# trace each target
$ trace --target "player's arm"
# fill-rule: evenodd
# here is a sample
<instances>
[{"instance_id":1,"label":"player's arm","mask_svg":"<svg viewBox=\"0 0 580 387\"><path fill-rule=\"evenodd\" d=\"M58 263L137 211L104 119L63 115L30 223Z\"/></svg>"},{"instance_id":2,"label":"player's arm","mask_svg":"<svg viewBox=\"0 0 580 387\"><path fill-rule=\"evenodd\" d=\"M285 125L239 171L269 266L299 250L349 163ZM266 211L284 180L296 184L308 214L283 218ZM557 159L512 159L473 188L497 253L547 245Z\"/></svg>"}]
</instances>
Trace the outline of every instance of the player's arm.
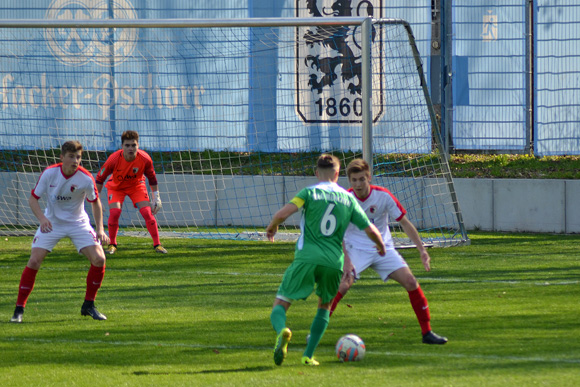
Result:
<instances>
[{"instance_id":1,"label":"player's arm","mask_svg":"<svg viewBox=\"0 0 580 387\"><path fill-rule=\"evenodd\" d=\"M158 183L155 172L152 159L147 155L145 158L144 176L145 175L148 181L151 192L151 202L152 214L155 215L161 210L162 204L158 188Z\"/></svg>"},{"instance_id":2,"label":"player's arm","mask_svg":"<svg viewBox=\"0 0 580 387\"><path fill-rule=\"evenodd\" d=\"M40 227L41 232L46 233L52 231L52 225L50 221L44 214L40 206L38 198L31 194L29 198L29 205L33 213L39 221Z\"/></svg>"},{"instance_id":3,"label":"player's arm","mask_svg":"<svg viewBox=\"0 0 580 387\"><path fill-rule=\"evenodd\" d=\"M404 215L399 221L399 222L405 233L415 245L420 253L421 259L426 271L430 271L430 261L431 259L426 249L416 228L410 220Z\"/></svg>"},{"instance_id":4,"label":"player's arm","mask_svg":"<svg viewBox=\"0 0 580 387\"><path fill-rule=\"evenodd\" d=\"M344 273L348 273L350 276L351 274L354 276L356 275L354 266L353 265L347 250L343 244L344 263L343 268Z\"/></svg>"},{"instance_id":5,"label":"player's arm","mask_svg":"<svg viewBox=\"0 0 580 387\"><path fill-rule=\"evenodd\" d=\"M275 213L270 223L266 229L267 236L269 241L274 242L274 235L277 233L279 225L284 222L287 218L299 210L299 206L295 202L291 201Z\"/></svg>"},{"instance_id":6,"label":"player's arm","mask_svg":"<svg viewBox=\"0 0 580 387\"><path fill-rule=\"evenodd\" d=\"M350 256L347 251L343 242L343 248L344 260L342 282L346 281L348 283L348 287L352 286L353 283L356 276L356 269L352 263ZM345 294L344 292L343 295Z\"/></svg>"},{"instance_id":7,"label":"player's arm","mask_svg":"<svg viewBox=\"0 0 580 387\"><path fill-rule=\"evenodd\" d=\"M103 222L102 207L101 201L98 199L91 203L93 215L95 223L95 229L97 236L98 240L103 244L109 243L109 238L106 234L104 230Z\"/></svg>"},{"instance_id":8,"label":"player's arm","mask_svg":"<svg viewBox=\"0 0 580 387\"><path fill-rule=\"evenodd\" d=\"M384 256L386 252L386 250L382 236L374 224L371 223L369 226L364 229L364 230L366 234L375 244L379 255Z\"/></svg>"}]
</instances>

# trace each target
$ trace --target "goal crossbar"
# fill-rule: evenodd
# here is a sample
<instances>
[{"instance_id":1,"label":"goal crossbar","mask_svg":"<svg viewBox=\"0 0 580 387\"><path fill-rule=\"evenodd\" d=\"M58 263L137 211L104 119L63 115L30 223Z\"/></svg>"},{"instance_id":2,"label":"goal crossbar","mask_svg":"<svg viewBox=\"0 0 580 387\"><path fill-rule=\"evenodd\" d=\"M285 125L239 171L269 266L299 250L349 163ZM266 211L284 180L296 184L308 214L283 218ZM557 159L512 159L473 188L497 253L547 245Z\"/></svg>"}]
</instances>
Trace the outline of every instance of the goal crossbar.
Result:
<instances>
[{"instance_id":1,"label":"goal crossbar","mask_svg":"<svg viewBox=\"0 0 580 387\"><path fill-rule=\"evenodd\" d=\"M293 101L298 104L309 95L312 100L311 109L317 109L315 114L311 110L306 114L300 111L300 106L294 108L302 117L304 127L308 127L307 132L311 139L321 136L326 136L321 149L318 145L311 146L311 150L348 152L344 156L345 164L351 157L361 157L368 161L371 167L379 169L373 171L376 180L386 186L393 184L420 190L419 198L412 198L412 204L403 203L420 218L427 213L438 212L432 209L439 206L452 215L440 225L436 225L437 220L423 219L416 222L428 233L436 229L451 236L449 240L438 241L438 236L429 240L429 244L442 246L466 243L469 241L465 230L446 155L441 144L439 125L436 119L430 98L420 56L411 27L407 21L400 19L375 19L366 17L321 17L317 18L262 18L218 20L214 19L101 19L97 20L63 19L8 19L0 20L0 30L29 29L36 31L43 29L109 29L111 37L117 33L116 29L133 29L155 31L166 29L195 29L226 30L234 28L247 28L260 30L274 27L269 34L258 33L253 39L249 34L248 41L256 41L268 50L277 50L281 53L277 60L286 59L289 47L296 46L296 56L305 51L306 57L291 59L295 64L282 64L274 75L281 80L286 78L290 79L287 85L278 86L273 82L266 82L266 87L277 87L280 101ZM174 207L170 211L174 212L173 218L160 223L162 234L184 236L190 235L214 237L215 233L204 231L208 224L213 222L215 227L220 228L234 226L234 231L228 233L238 239L262 239L263 235L259 228L252 229L262 223L271 213L272 209L284 203L302 183L293 181L294 186L289 185L290 179L284 179L281 189L275 181L277 176L285 174L276 170L252 174L265 181L259 185L264 185L266 192L281 190L274 201L266 206L270 211L259 211L257 219L250 219L255 215L250 203L245 211L237 202L238 208L233 209L228 208L227 212L238 212L236 218L227 218L222 202L217 201L220 195L227 197L233 195L228 185L236 185L238 180L248 181L243 176L249 174L243 170L238 174L228 175L210 165L211 171L190 169L195 181L185 184L202 185L204 193L196 195L187 193L198 202L191 214L208 213L212 220L208 222L203 221L198 223L194 220L192 224L184 224L180 212L189 207L185 202L173 203ZM356 40L361 38L357 45L360 49L360 56L350 58L350 65L359 66L359 84L350 83L349 91L334 87L332 94L324 90L329 86L328 80L316 77L324 75L319 72L326 67L324 45L331 46L331 50L340 50L339 45L330 39L338 39L346 37ZM170 52L164 53L165 57L148 56L155 55L154 50L128 57L127 62L137 64L143 58L149 63L166 62L169 67L174 66L173 61L186 62L190 61L195 63L197 68L210 68L210 62L201 62L205 56L210 57L212 53L216 55L215 62L227 63L228 59L226 53L232 50L233 56L239 55L235 48L228 48L228 44L239 44L234 41L228 42L231 37L224 33L221 41L215 40L215 47L206 47L208 41L195 42L189 35L183 43L189 45L186 49L190 52L174 54ZM13 91L3 91L2 99L4 114L10 114L10 108L26 105L24 92L32 96L38 87L33 85L29 87L19 83ZM127 104L113 105L120 103L116 100L120 92L113 84L107 95L110 99L110 111L106 112L100 107L105 119L95 120L98 124L109 123L114 132L121 126L118 114ZM308 61L310 68L308 85L312 87L312 91L302 91L296 96L287 97L280 93L288 91L300 82L298 71L307 71L299 68L302 62L302 66ZM335 141L327 128L337 127L338 132L350 133L346 136L357 136L357 121L359 128L358 133L359 139L352 142L359 145L348 145L348 149L341 147L335 149ZM181 97L183 99L195 93L197 113L201 114L205 108L201 103L197 104L203 92L208 94L208 86L181 86L187 88ZM262 195L262 187L253 193L253 188L248 188L243 197L236 194L232 200L260 204L263 197L253 197ZM401 146L391 144L391 138L402 135L402 129L396 127L393 135L389 128L399 122L401 128L409 127L411 133L408 141L398 142ZM383 26L400 26L404 31L405 37L392 39L385 37L383 42ZM405 97L398 101L389 100L395 92L403 94L407 88L416 89L422 95L420 103L417 96ZM167 181L176 186L184 184L179 176L183 173L176 170L168 172L163 167ZM204 155L189 149L191 160L185 160L179 168L189 170L187 165L198 161L205 162ZM405 39L408 52L404 52L404 48L394 48L386 55L381 51L383 46ZM406 155L400 159L384 162L391 156L384 156L394 152L408 155L417 153L416 161L409 162L410 158ZM108 145L107 148L97 149L96 159L89 162L101 165L103 156L111 151ZM404 62L409 58L410 68L397 68L402 64L396 63L392 69L387 69L384 63L397 60ZM296 32L290 32L288 36L295 35L297 41L292 44L278 29L296 28ZM415 147L408 142L418 136L426 139L430 144ZM3 121L4 125L18 126L23 124L18 121L20 116L16 115ZM52 129L55 141L50 143L58 142L70 138L71 134L60 134ZM112 68L118 64L111 58L109 77L116 76L122 72ZM277 147L283 152L294 151L295 147L282 144L279 139ZM146 91L151 95L156 94L160 99L163 92L158 86L152 85L152 91ZM256 55L258 59L255 64L249 56L250 65L256 65L262 58L263 52L254 53L250 51L248 55ZM347 51L342 51L333 63L347 55L353 55L351 48L346 47ZM425 112L423 117L413 117L418 103ZM289 129L287 136L290 140L297 132L302 132L303 128L296 127L295 129ZM30 185L30 181L26 182L16 181L5 185L15 187ZM10 214L0 215L0 226L6 224L10 227L10 221L6 222L4 218L11 218ZM170 92L177 98L176 87L168 86L165 92L171 98ZM16 221L28 228L35 225L33 221ZM341 61L343 81L344 82L347 61ZM324 34L331 34L339 30L343 35L324 37ZM248 71L252 74L259 74L259 70L249 68L241 71ZM292 67L296 68L297 73L293 75L285 72ZM227 85L216 84L215 89L228 89ZM11 188L13 192L26 192L25 188ZM254 141L261 141L262 134L256 132ZM42 169L41 160L37 167L32 168L34 173ZM138 89L125 86L127 93L135 90L137 96ZM270 91L266 88L256 93L267 95ZM132 220L129 226L134 227L142 222ZM46 146L39 144L39 153L45 152ZM270 166L267 162L257 167L257 170ZM232 155L236 160L246 156L241 154ZM232 103L224 99L224 110ZM8 80L14 78L14 72L8 72ZM69 76L63 73L61 80L65 82ZM431 163L436 159L436 165L418 165L424 163ZM280 34L268 42L269 35ZM400 246L408 246L408 241L401 241ZM259 104L269 105L265 100L258 100ZM72 125L69 120L65 125L58 124L54 127ZM318 32L318 40L309 40ZM414 83L410 86L402 83L410 80ZM398 106L408 113L395 111ZM355 31L341 27L355 26ZM116 42L113 36L108 44L112 45ZM223 165L225 160L218 160L215 164ZM12 59L11 52L2 58ZM73 88L67 86L69 91L60 91L66 95ZM249 230L245 224L238 228L245 222L251 223ZM8 102L11 97L14 102L11 107ZM312 136L313 129L321 132ZM278 126L280 121L280 113L273 115L278 117ZM86 105L87 111L92 109L92 105ZM290 176L299 176L294 170ZM230 158L226 163L231 164L234 159ZM276 188L270 188L269 184L276 184ZM248 92L256 87L249 85ZM216 51L225 47L224 53ZM223 67L219 67L214 72L218 73ZM317 94L314 90L315 85L319 88ZM150 99L149 106L156 106ZM29 148L32 144L26 143L24 147ZM311 69L317 67L319 74ZM347 118L337 119L341 114ZM430 132L427 137L424 127ZM165 38L161 36L159 42L163 42ZM316 118L309 120L308 114ZM256 126L266 125L263 121ZM191 122L197 122L197 115ZM43 158L34 155L35 160ZM312 51L312 47L319 50L318 52ZM307 172L303 177L312 176ZM181 192L175 191L176 198ZM1 226L0 233L6 232ZM23 56L21 60L31 60ZM255 100L250 108L255 108ZM268 121L267 125L277 125ZM18 218L26 217L19 213ZM290 238L296 236L292 231ZM180 44L174 44L177 50ZM293 121L284 116L284 120ZM372 125L378 125L376 131ZM410 188L401 188L404 192ZM220 192L229 192L229 194L220 194ZM393 84L386 84L393 79ZM5 149L11 148L0 144ZM53 160L50 155L46 160ZM335 94L345 92L342 96ZM323 98L315 99L321 94ZM37 104L35 114L39 111ZM224 150L231 149L225 145ZM419 133L415 128L420 126ZM275 163L286 163L282 160ZM377 60L378 66L372 62ZM303 165L305 161L297 161ZM110 134L103 137L111 138ZM278 155L272 158L278 160ZM158 101L157 109L161 106ZM193 105L188 102L185 106ZM159 157L164 158L163 152ZM39 117L32 117L37 121ZM20 67L14 64L13 68ZM378 52L376 45L380 46ZM134 232L127 230L128 234ZM303 37L308 37L305 42ZM196 76L191 74L186 77ZM182 153L179 157L184 157ZM215 162L210 160L210 164Z\"/></svg>"}]
</instances>

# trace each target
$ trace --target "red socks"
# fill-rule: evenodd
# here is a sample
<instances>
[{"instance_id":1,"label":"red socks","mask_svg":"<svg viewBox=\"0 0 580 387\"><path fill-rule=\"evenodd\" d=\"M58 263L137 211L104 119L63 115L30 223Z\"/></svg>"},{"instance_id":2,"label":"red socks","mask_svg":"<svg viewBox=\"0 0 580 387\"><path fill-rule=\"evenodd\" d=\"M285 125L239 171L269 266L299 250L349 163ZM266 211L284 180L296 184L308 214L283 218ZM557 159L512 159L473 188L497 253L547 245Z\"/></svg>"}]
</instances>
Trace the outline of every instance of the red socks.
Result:
<instances>
[{"instance_id":1,"label":"red socks","mask_svg":"<svg viewBox=\"0 0 580 387\"><path fill-rule=\"evenodd\" d=\"M422 334L425 334L431 331L430 320L430 314L427 300L420 286L415 290L408 292L410 301L418 320L421 328ZM338 292L333 301L330 311L331 316L338 304L344 296L339 292Z\"/></svg>"},{"instance_id":2,"label":"red socks","mask_svg":"<svg viewBox=\"0 0 580 387\"><path fill-rule=\"evenodd\" d=\"M139 211L145 220L148 231L152 237L154 246L160 245L160 241L158 229L157 222L151 211L151 207L147 206L140 209ZM108 223L108 227L110 242L110 244L117 245L116 237L119 229L119 220L122 210L115 208L110 209Z\"/></svg>"},{"instance_id":3,"label":"red socks","mask_svg":"<svg viewBox=\"0 0 580 387\"><path fill-rule=\"evenodd\" d=\"M156 246L160 244L160 239L156 220L152 213L151 207L145 206L139 210L144 219L146 223L146 226L153 240L153 245Z\"/></svg>"},{"instance_id":4,"label":"red socks","mask_svg":"<svg viewBox=\"0 0 580 387\"><path fill-rule=\"evenodd\" d=\"M26 306L27 300L34 287L35 280L38 270L30 269L27 265L23 271L23 272L21 277L16 305L24 307Z\"/></svg>"},{"instance_id":5,"label":"red socks","mask_svg":"<svg viewBox=\"0 0 580 387\"><path fill-rule=\"evenodd\" d=\"M338 304L344 296L342 293L338 292L337 293L337 294L333 300L333 303L332 303L329 316L333 316L332 315Z\"/></svg>"},{"instance_id":6,"label":"red socks","mask_svg":"<svg viewBox=\"0 0 580 387\"><path fill-rule=\"evenodd\" d=\"M117 245L116 237L119 229L119 219L121 215L122 210L118 208L111 208L109 214L108 223L108 227L110 242L110 244Z\"/></svg>"},{"instance_id":7,"label":"red socks","mask_svg":"<svg viewBox=\"0 0 580 387\"><path fill-rule=\"evenodd\" d=\"M101 267L97 267L91 264L91 266L88 272L86 280L87 285L85 299L87 301L94 301L96 297L97 292L101 286L104 277L105 271L105 266Z\"/></svg>"},{"instance_id":8,"label":"red socks","mask_svg":"<svg viewBox=\"0 0 580 387\"><path fill-rule=\"evenodd\" d=\"M29 296L34 287L35 280L38 270L34 270L26 266L21 277L16 305L19 306L25 307ZM96 294L100 287L104 277L105 267L98 267L91 265L87 277L87 286L85 299L89 301L95 301Z\"/></svg>"},{"instance_id":9,"label":"red socks","mask_svg":"<svg viewBox=\"0 0 580 387\"><path fill-rule=\"evenodd\" d=\"M418 320L421 327L422 334L426 334L431 330L430 321L430 314L427 300L420 286L416 290L408 292L410 301Z\"/></svg>"}]
</instances>

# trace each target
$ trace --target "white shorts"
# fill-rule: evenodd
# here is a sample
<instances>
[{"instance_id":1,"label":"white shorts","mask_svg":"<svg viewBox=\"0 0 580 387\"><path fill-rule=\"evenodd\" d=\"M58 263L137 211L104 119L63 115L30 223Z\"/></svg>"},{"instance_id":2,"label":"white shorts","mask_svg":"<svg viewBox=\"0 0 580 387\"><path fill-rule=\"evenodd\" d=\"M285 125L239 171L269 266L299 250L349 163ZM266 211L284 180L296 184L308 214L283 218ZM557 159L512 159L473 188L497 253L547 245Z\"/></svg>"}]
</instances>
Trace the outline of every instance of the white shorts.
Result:
<instances>
[{"instance_id":1,"label":"white shorts","mask_svg":"<svg viewBox=\"0 0 580 387\"><path fill-rule=\"evenodd\" d=\"M380 256L377 252L359 249L351 245L346 245L345 247L347 252L356 271L356 279L360 279L360 274L370 267L379 274L382 280L386 282L391 273L403 267L408 267L408 265L401 255L393 248L387 249L385 256Z\"/></svg>"},{"instance_id":2,"label":"white shorts","mask_svg":"<svg viewBox=\"0 0 580 387\"><path fill-rule=\"evenodd\" d=\"M66 237L69 237L75 246L78 252L85 247L90 246L99 245L100 243L92 226L88 223L74 223L65 225L52 223L52 231L47 233L42 233L39 228L36 233L32 242L32 248L41 248L51 252L55 245L62 239Z\"/></svg>"}]
</instances>

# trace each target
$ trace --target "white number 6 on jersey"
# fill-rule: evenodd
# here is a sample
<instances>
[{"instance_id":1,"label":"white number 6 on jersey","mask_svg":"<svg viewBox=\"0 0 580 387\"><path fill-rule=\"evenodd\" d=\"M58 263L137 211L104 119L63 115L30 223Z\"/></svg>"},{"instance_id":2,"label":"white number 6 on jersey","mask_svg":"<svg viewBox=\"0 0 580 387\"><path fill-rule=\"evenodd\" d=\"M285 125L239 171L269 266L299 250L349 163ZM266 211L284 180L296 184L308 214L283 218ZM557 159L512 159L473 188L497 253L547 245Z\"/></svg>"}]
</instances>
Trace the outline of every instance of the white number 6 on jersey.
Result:
<instances>
[{"instance_id":1,"label":"white number 6 on jersey","mask_svg":"<svg viewBox=\"0 0 580 387\"><path fill-rule=\"evenodd\" d=\"M336 228L337 223L336 218L332 213L333 208L335 207L335 203L331 203L327 208L321 220L320 229L321 233L325 236L329 236L333 234Z\"/></svg>"}]
</instances>

